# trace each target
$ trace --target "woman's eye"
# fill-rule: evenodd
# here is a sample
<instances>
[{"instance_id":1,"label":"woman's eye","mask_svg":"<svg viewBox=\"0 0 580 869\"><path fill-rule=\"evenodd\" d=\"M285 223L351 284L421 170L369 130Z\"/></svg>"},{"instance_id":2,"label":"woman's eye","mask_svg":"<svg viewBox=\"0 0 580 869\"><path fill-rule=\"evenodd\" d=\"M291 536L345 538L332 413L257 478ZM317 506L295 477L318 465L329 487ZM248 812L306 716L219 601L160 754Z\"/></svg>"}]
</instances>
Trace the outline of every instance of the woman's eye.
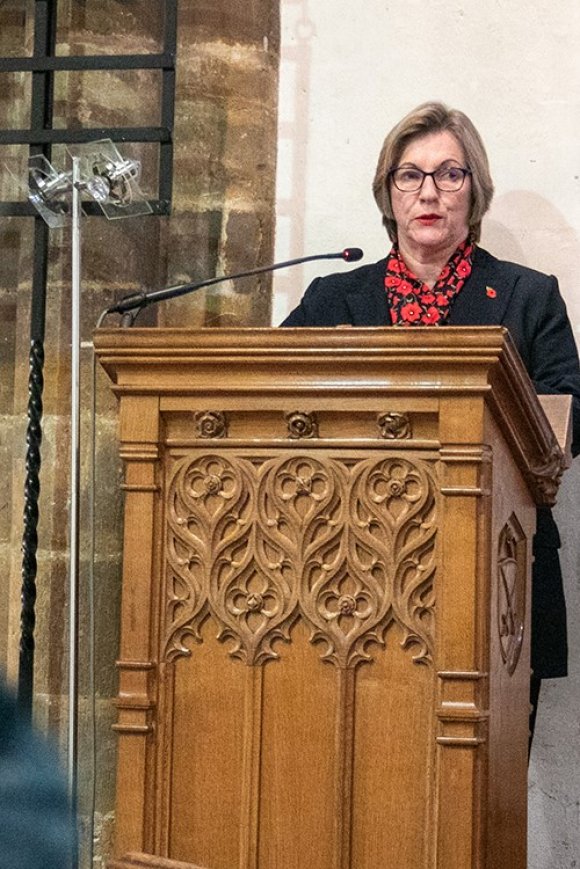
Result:
<instances>
[{"instance_id":1,"label":"woman's eye","mask_svg":"<svg viewBox=\"0 0 580 869\"><path fill-rule=\"evenodd\" d=\"M462 173L460 169L456 167L448 167L448 168L440 170L437 174L438 179L443 180L456 181L460 179Z\"/></svg>"}]
</instances>

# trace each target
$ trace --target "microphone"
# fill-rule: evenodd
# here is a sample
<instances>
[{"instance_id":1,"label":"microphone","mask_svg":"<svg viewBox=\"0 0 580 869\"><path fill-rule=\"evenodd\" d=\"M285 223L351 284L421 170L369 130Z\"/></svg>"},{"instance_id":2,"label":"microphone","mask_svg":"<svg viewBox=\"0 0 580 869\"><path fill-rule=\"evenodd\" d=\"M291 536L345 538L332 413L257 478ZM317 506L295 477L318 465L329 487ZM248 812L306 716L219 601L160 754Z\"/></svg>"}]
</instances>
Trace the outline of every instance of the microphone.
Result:
<instances>
[{"instance_id":1,"label":"microphone","mask_svg":"<svg viewBox=\"0 0 580 869\"><path fill-rule=\"evenodd\" d=\"M334 259L341 259L347 262L355 262L361 259L364 255L361 248L347 248L340 252L306 256L275 264L265 266L231 275L226 275L212 278L201 281L177 285L146 293L142 292L129 295L105 310L103 315L115 313L125 314L130 311L137 309L133 319L137 316L140 310L148 305L178 297L218 283L255 275L295 265L317 260Z\"/></svg>"}]
</instances>

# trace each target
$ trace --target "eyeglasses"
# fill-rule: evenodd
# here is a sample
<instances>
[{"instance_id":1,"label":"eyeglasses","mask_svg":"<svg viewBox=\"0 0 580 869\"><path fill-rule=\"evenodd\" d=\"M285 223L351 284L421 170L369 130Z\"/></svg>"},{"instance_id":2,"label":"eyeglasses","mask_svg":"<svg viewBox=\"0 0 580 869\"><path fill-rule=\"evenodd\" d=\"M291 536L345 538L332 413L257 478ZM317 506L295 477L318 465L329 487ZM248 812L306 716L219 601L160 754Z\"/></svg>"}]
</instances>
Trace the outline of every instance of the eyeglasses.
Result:
<instances>
[{"instance_id":1,"label":"eyeglasses","mask_svg":"<svg viewBox=\"0 0 580 869\"><path fill-rule=\"evenodd\" d=\"M403 192L415 192L420 190L427 176L432 177L435 185L438 190L446 192L458 192L463 186L466 176L471 175L471 170L455 166L446 166L431 172L427 172L415 167L398 168L390 171L387 176L391 178L397 189Z\"/></svg>"}]
</instances>

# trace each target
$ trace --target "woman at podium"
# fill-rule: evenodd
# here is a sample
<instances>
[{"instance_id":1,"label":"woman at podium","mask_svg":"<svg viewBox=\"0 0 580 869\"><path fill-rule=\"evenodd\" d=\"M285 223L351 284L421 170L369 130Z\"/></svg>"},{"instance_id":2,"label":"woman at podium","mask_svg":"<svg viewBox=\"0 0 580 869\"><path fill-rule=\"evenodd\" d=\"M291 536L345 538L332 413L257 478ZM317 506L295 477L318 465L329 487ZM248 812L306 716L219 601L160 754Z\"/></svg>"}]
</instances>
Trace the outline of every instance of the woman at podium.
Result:
<instances>
[{"instance_id":1,"label":"woman at podium","mask_svg":"<svg viewBox=\"0 0 580 869\"><path fill-rule=\"evenodd\" d=\"M481 137L466 114L432 101L413 110L388 133L381 150L372 189L392 245L384 260L348 272L315 279L282 325L290 327L323 326L445 326L501 325L508 328L538 393L573 395L573 454L580 452L580 369L574 337L556 278L514 263L499 260L478 245L482 220L490 205L494 191L487 156ZM567 675L566 614L558 552L560 537L549 507L538 510L532 583L532 730L541 679Z\"/></svg>"}]
</instances>

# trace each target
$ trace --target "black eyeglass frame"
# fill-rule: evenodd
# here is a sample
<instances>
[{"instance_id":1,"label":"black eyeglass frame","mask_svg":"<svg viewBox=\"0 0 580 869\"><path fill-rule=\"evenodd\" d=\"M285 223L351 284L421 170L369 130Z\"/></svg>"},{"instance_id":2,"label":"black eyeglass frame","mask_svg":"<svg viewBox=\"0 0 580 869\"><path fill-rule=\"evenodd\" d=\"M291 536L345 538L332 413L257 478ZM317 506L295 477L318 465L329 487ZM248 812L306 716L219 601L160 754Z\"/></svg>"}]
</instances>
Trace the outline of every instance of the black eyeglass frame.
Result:
<instances>
[{"instance_id":1,"label":"black eyeglass frame","mask_svg":"<svg viewBox=\"0 0 580 869\"><path fill-rule=\"evenodd\" d=\"M387 178L392 181L396 188L401 192L416 192L420 191L425 181L426 176L432 177L435 187L441 192L458 192L463 188L466 177L473 175L472 170L464 167L454 166L440 167L436 170L429 172L422 170L417 167L396 167L388 172ZM403 189L399 187L395 179L396 173L407 168L422 174L422 178L417 188L409 189ZM454 169L462 174L462 178L460 186L452 190L443 188L438 185L436 178L436 174L450 169Z\"/></svg>"}]
</instances>

